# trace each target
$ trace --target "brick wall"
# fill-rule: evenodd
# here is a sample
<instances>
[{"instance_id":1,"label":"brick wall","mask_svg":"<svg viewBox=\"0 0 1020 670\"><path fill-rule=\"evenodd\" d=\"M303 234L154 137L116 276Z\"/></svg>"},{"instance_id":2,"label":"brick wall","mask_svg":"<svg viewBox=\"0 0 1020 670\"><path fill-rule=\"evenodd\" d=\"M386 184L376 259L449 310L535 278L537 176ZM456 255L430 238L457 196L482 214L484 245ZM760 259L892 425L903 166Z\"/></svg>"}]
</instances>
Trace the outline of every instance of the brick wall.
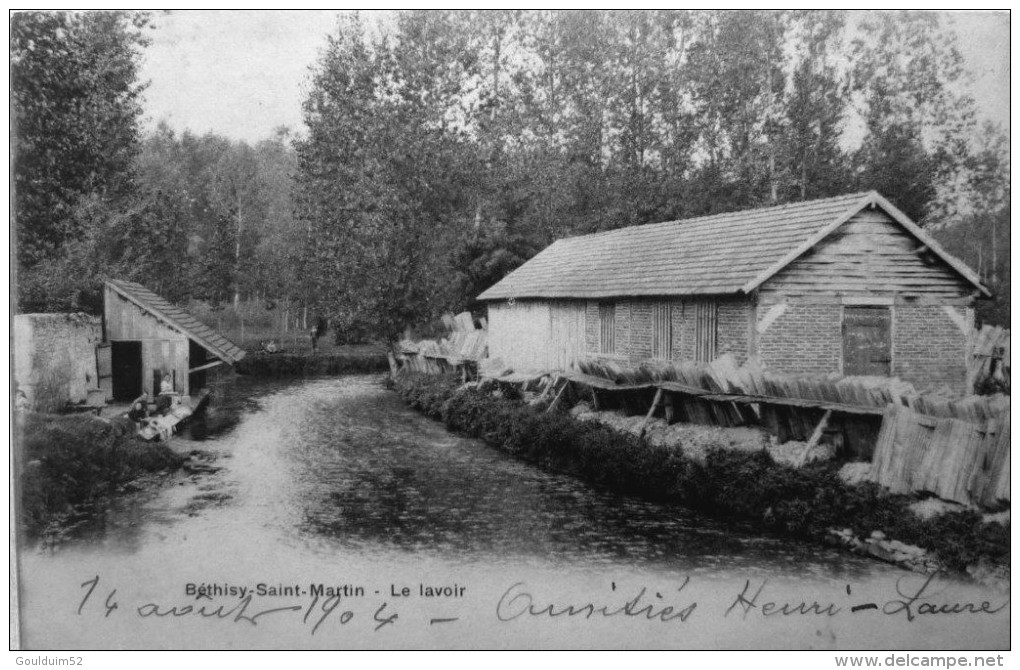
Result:
<instances>
[{"instance_id":1,"label":"brick wall","mask_svg":"<svg viewBox=\"0 0 1020 670\"><path fill-rule=\"evenodd\" d=\"M719 300L718 305L718 322L716 355L733 354L739 364L743 364L748 358L750 323L753 312L751 301L745 300Z\"/></svg>"},{"instance_id":2,"label":"brick wall","mask_svg":"<svg viewBox=\"0 0 1020 670\"><path fill-rule=\"evenodd\" d=\"M671 356L673 360L683 360L684 353L683 348L685 344L690 338L684 338L684 305L681 299L676 299L671 302L671 334L672 338L671 347Z\"/></svg>"},{"instance_id":3,"label":"brick wall","mask_svg":"<svg viewBox=\"0 0 1020 670\"><path fill-rule=\"evenodd\" d=\"M679 358L685 361L693 361L695 358L696 327L694 315L695 315L695 310L692 304L688 301L684 301L682 306L679 329L674 326L674 340L679 332L680 337Z\"/></svg>"},{"instance_id":4,"label":"brick wall","mask_svg":"<svg viewBox=\"0 0 1020 670\"><path fill-rule=\"evenodd\" d=\"M652 358L652 302L645 300L631 300L630 305L630 339L626 354L630 360L635 362Z\"/></svg>"},{"instance_id":5,"label":"brick wall","mask_svg":"<svg viewBox=\"0 0 1020 670\"><path fill-rule=\"evenodd\" d=\"M803 304L789 303L785 311L762 333L758 334L757 351L764 365L778 372L795 374L840 372L842 348L842 309L840 305ZM765 314L765 306L759 310L759 319Z\"/></svg>"},{"instance_id":6,"label":"brick wall","mask_svg":"<svg viewBox=\"0 0 1020 670\"><path fill-rule=\"evenodd\" d=\"M957 393L966 393L966 337L941 306L896 306L893 310L893 375L913 383L918 391L932 390L945 386ZM973 310L955 308L961 317L965 319L968 326L972 326Z\"/></svg>"},{"instance_id":7,"label":"brick wall","mask_svg":"<svg viewBox=\"0 0 1020 670\"><path fill-rule=\"evenodd\" d=\"M615 351L613 355L618 357L625 356L630 349L631 325L631 305L629 301L624 300L615 302Z\"/></svg>"},{"instance_id":8,"label":"brick wall","mask_svg":"<svg viewBox=\"0 0 1020 670\"><path fill-rule=\"evenodd\" d=\"M653 307L662 301L658 299L632 299L616 301L615 305L616 313L616 357L626 358L630 363L650 359L652 355L653 321ZM718 328L717 355L732 353L741 364L747 359L750 321L753 312L751 303L746 300L719 300L718 305ZM665 299L671 306L671 355L674 360L693 360L695 340L694 310L680 299ZM589 355L599 355L599 301L589 301L586 306L585 349Z\"/></svg>"}]
</instances>

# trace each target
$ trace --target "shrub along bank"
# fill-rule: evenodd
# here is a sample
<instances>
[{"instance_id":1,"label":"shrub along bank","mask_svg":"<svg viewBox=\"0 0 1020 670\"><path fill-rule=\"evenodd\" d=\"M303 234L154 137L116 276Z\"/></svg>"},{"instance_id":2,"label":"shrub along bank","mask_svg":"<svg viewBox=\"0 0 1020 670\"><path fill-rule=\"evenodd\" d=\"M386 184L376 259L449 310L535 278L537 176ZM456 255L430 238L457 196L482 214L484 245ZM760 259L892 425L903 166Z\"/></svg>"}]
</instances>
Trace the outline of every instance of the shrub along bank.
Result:
<instances>
[{"instance_id":1,"label":"shrub along bank","mask_svg":"<svg viewBox=\"0 0 1020 670\"><path fill-rule=\"evenodd\" d=\"M508 453L550 470L573 474L603 487L661 502L678 504L715 516L729 516L754 521L766 529L805 539L827 541L830 529L850 528L855 535L867 537L876 529L900 541L927 549L946 567L961 571L982 559L995 565L1009 564L1009 526L985 521L976 511L953 512L922 521L907 508L915 497L883 494L875 484L849 485L842 481L832 465L818 465L799 469L775 463L766 451L751 453L711 449L703 463L684 457L682 449L653 445L641 439L595 422L580 422L563 413L540 413L518 400L495 397L470 388L458 390L458 382L452 378L407 374L394 381L395 388L410 406L446 424L450 429L476 437Z\"/></svg>"},{"instance_id":2,"label":"shrub along bank","mask_svg":"<svg viewBox=\"0 0 1020 670\"><path fill-rule=\"evenodd\" d=\"M388 362L384 352L366 352L362 353L297 354L287 353L263 354L249 354L235 365L236 371L241 374L270 377L329 375L350 374L378 372L388 370Z\"/></svg>"},{"instance_id":3,"label":"shrub along bank","mask_svg":"<svg viewBox=\"0 0 1020 670\"><path fill-rule=\"evenodd\" d=\"M30 536L37 536L58 528L84 506L93 504L115 491L120 486L145 474L180 468L186 458L163 444L143 442L135 438L133 428L128 421L106 421L90 415L59 415L27 413L18 417L19 440L21 451L20 497L21 503L19 513L22 524Z\"/></svg>"}]
</instances>

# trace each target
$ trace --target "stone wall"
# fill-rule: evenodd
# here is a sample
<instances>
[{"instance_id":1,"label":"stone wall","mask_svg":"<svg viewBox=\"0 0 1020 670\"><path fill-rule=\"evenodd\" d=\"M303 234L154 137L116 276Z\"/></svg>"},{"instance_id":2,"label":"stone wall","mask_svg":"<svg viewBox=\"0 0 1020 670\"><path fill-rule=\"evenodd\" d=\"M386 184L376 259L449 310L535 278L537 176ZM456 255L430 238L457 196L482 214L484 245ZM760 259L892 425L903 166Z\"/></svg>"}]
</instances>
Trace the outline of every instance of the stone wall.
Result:
<instances>
[{"instance_id":1,"label":"stone wall","mask_svg":"<svg viewBox=\"0 0 1020 670\"><path fill-rule=\"evenodd\" d=\"M23 314L14 316L15 381L38 410L54 410L68 402L76 403L86 401L89 390L98 388L96 346L102 341L101 322L99 318L81 314Z\"/></svg>"}]
</instances>

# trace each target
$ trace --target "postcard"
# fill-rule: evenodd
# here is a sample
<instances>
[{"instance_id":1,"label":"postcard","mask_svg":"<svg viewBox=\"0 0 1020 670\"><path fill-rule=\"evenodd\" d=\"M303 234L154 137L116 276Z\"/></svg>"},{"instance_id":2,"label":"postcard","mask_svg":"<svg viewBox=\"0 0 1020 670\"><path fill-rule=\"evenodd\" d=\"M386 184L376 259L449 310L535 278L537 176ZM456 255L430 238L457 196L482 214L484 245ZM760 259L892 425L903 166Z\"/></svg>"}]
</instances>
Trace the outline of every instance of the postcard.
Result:
<instances>
[{"instance_id":1,"label":"postcard","mask_svg":"<svg viewBox=\"0 0 1020 670\"><path fill-rule=\"evenodd\" d=\"M595 649L600 650L826 650L841 664L931 665L950 652L957 665L999 665L1010 644L1009 21L1008 13L804 11L116 11L18 11L11 14L12 192L12 647L24 653L105 650Z\"/></svg>"}]
</instances>

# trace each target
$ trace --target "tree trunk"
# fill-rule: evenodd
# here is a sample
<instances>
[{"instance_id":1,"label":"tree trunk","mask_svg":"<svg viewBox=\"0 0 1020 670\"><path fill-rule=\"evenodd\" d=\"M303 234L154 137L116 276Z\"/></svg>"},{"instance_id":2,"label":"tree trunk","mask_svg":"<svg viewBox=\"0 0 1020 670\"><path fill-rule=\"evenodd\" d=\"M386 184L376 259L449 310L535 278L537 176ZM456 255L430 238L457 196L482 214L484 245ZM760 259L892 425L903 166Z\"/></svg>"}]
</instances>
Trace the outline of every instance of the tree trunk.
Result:
<instances>
[{"instance_id":1,"label":"tree trunk","mask_svg":"<svg viewBox=\"0 0 1020 670\"><path fill-rule=\"evenodd\" d=\"M990 273L990 280L992 284L997 284L998 280L997 246L997 223L994 214L991 218L991 250Z\"/></svg>"},{"instance_id":2,"label":"tree trunk","mask_svg":"<svg viewBox=\"0 0 1020 670\"><path fill-rule=\"evenodd\" d=\"M235 281L233 301L235 309L239 308L240 296L240 279L241 267L240 263L241 255L241 238L243 227L243 221L242 217L241 204L239 199L237 214L237 230L235 244Z\"/></svg>"}]
</instances>

